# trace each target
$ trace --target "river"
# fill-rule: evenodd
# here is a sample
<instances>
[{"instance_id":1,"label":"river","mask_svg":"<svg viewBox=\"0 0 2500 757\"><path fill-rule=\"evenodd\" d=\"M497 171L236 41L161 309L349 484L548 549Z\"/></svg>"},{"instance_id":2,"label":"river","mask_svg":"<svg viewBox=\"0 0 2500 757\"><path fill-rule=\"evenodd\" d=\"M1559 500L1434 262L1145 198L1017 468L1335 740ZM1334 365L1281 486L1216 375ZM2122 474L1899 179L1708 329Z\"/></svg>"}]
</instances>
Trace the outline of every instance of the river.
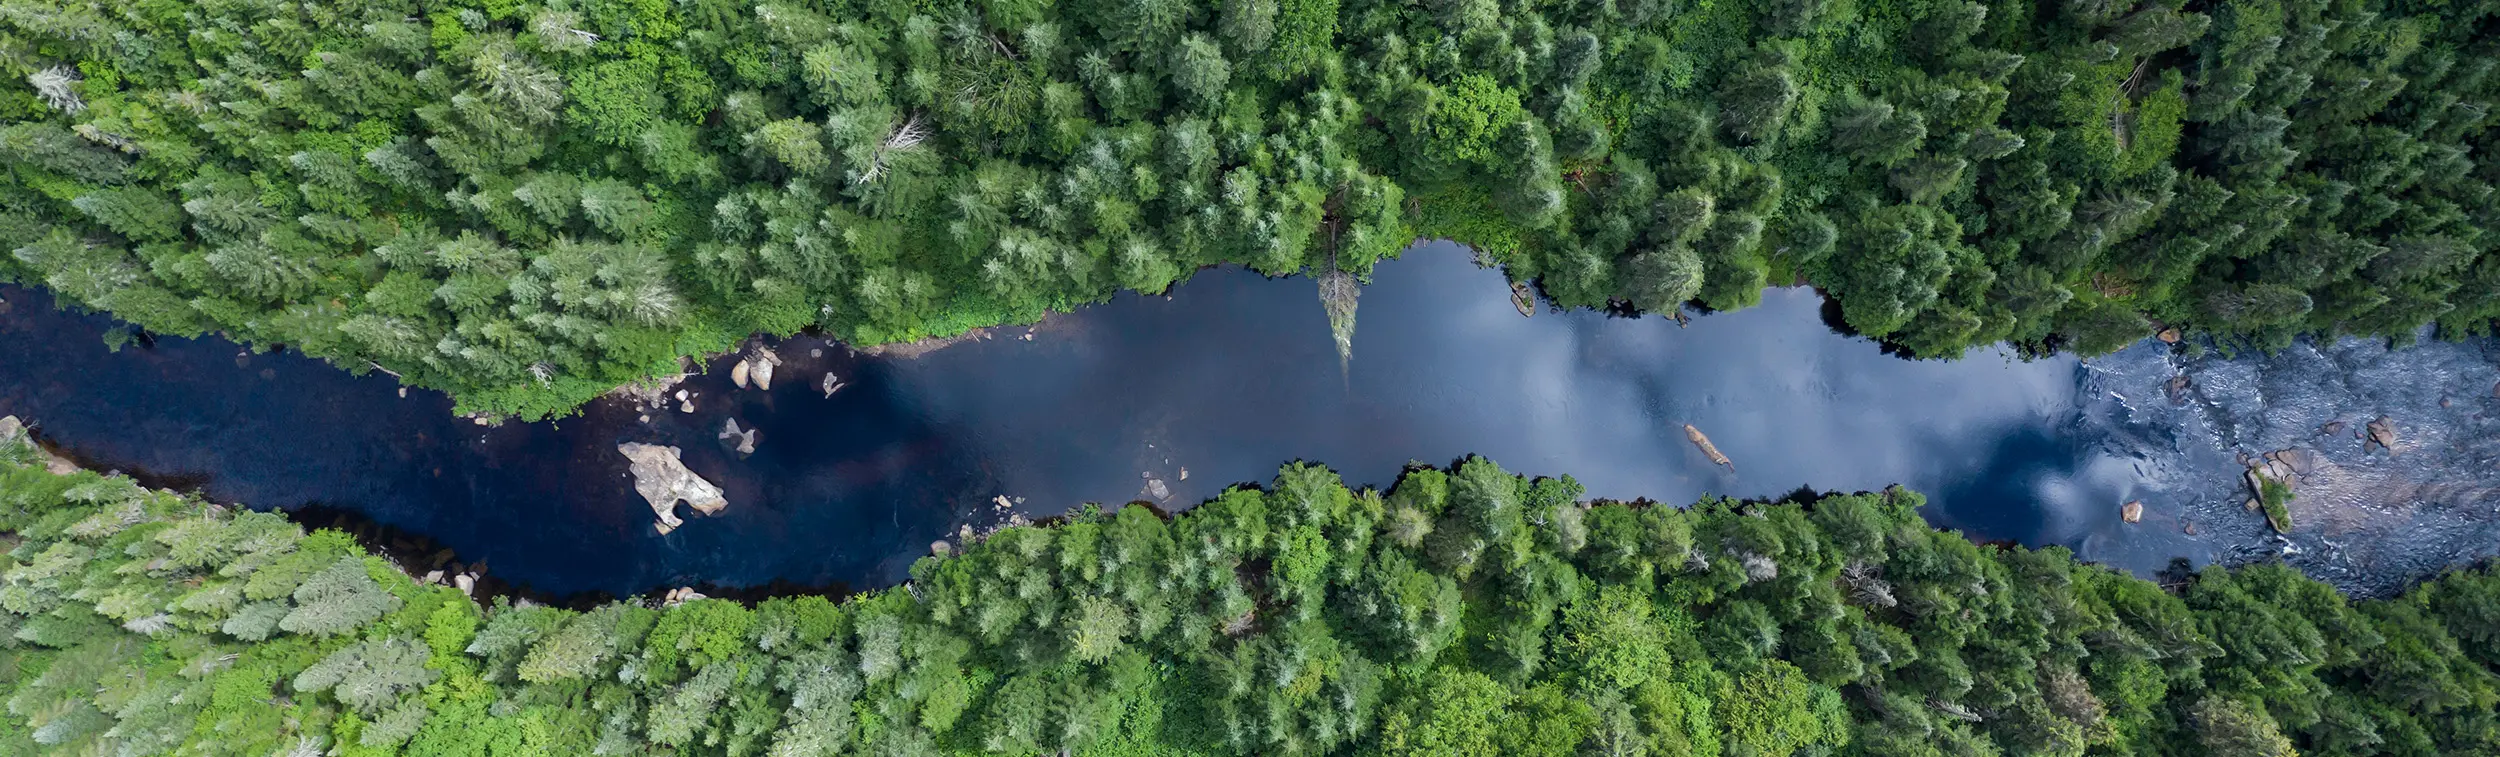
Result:
<instances>
[{"instance_id":1,"label":"river","mask_svg":"<svg viewBox=\"0 0 2500 757\"><path fill-rule=\"evenodd\" d=\"M1676 322L1584 311L1517 315L1501 278L1454 245L1428 242L1381 266L1361 295L1351 360L1341 366L1311 280L1213 268L1161 296L1130 295L915 357L868 356L810 336L774 341L783 363L771 391L733 388L725 356L679 386L694 395L694 413L605 401L562 421L482 427L452 415L448 398L286 353L252 354L223 339L163 339L111 353L100 338L111 319L57 311L40 291L0 288L0 411L34 421L39 437L84 463L258 507L333 508L433 540L502 578L548 594L629 593L674 586L891 585L937 540L1086 502L1191 504L1236 483L1264 482L1287 460L1324 461L1355 484L1388 485L1409 462L1440 464L1478 452L1521 474L1574 476L1596 497L1685 503L1706 493L1752 497L1907 485L1930 494L1929 519L1983 539L2072 547L2085 558L2136 571L2279 554L2346 589L2377 593L2439 568L2499 552L2500 348L2488 340L2387 349L2381 342L2307 343L2272 356L2188 356L2152 340L2107 358L2020 360L2004 349L1975 350L1960 361L1905 361L1828 328L1812 290L1772 289L1759 307ZM661 536L614 446L624 441L678 445L690 469L725 489L730 507ZM2297 499L2288 540L2242 509L2241 455L2294 446L2317 452L2315 495ZM2339 418L2354 428L2384 413L2403 435L2393 455L2316 429ZM741 457L717 436L729 419L758 432L755 453ZM1684 438L1684 423L1706 431L1734 468L1715 467ZM2121 504L2143 501L2142 523L2122 523ZM828 398L819 387L828 372L843 385Z\"/></svg>"}]
</instances>

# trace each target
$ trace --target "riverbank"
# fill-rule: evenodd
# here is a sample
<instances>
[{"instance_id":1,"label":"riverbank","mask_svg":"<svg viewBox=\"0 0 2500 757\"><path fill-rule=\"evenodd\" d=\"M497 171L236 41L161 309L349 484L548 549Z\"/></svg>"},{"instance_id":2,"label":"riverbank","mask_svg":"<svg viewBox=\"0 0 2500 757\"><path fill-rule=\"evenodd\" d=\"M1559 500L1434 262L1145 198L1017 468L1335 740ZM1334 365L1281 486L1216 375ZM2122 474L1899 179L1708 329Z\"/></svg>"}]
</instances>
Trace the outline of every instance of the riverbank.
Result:
<instances>
[{"instance_id":1,"label":"riverbank","mask_svg":"<svg viewBox=\"0 0 2500 757\"><path fill-rule=\"evenodd\" d=\"M166 338L108 353L99 343L111 319L53 310L33 291L1 323L0 413L38 419L63 452L101 468L136 471L219 502L281 508L329 507L437 541L515 581L554 594L629 594L659 587L882 586L901 581L929 543L1090 502L1194 502L1267 475L1279 459L1331 460L1351 481L1385 486L1410 462L1484 453L1540 475L1577 474L1595 497L1689 501L1710 493L1774 500L1800 488L1850 492L1900 482L1932 494L1926 517L1984 540L2070 547L2085 558L2150 575L2182 556L2197 565L2284 557L2344 588L2371 594L2500 551L2500 535L2469 515L2500 508L2472 498L2500 468L2444 446L2500 436L2476 417L2500 363L2482 343L2423 343L2398 352L2358 339L2336 363L2186 356L2155 341L2093 362L1985 351L1954 362L1901 360L1823 325L1824 301L1805 290L1773 290L1757 308L1675 322L1577 311L1520 318L1506 300L1507 282L1449 244L1379 266L1367 291L1353 361L1340 370L1327 316L1307 285L1231 268L1204 273L1169 296L1129 296L1053 318L1028 341L1019 330L907 359L865 355L815 336L765 343L780 359L770 390L731 380L747 352L718 356L648 406L606 401L563 421L479 426L451 414L448 399L288 354L258 354L222 340ZM2287 542L2246 511L2239 457L2299 446L2299 438L2230 438L2208 417L2259 416L2292 399L2333 408L2302 424L2389 415L2424 452L2396 456L2433 527L2309 533L2333 518L2296 512ZM618 445L675 446L689 471L721 488L729 507L660 535ZM2233 375L2273 388L2169 405L2167 385L2184 372L2196 386L2234 387ZM1736 469L1717 466L1685 438L1684 424L1704 430ZM2127 502L2142 502L2142 523L2124 522ZM2375 392L2316 396L2339 386ZM2391 370L2345 374L2384 361Z\"/></svg>"},{"instance_id":2,"label":"riverbank","mask_svg":"<svg viewBox=\"0 0 2500 757\"><path fill-rule=\"evenodd\" d=\"M12 724L0 737L10 751L262 753L368 749L453 754L716 747L749 751L1189 751L1201 753L1572 754L1589 744L1640 743L1663 752L1717 754L1735 745L1770 752L1958 740L2000 749L2246 744L2315 751L2352 731L2420 733L2438 749L2477 750L2479 707L2500 694L2486 642L2500 638L2500 573L2458 572L2391 600L2351 602L2279 565L2163 576L2160 584L2077 562L2064 552L1987 548L1921 524L1922 496L1900 489L1778 503L1707 500L1690 509L1582 500L1571 479L1519 478L1480 458L1406 472L1391 489L1348 489L1326 468L1289 464L1264 488L1241 487L1169 519L1141 507L1083 511L1050 527L1011 527L916 566L911 585L842 598L778 596L736 603L681 590L570 609L480 599L467 575L416 574L372 556L336 531L306 532L276 514L227 509L88 473L46 473L22 434L0 437L0 528L16 538L0 620L21 643L0 648ZM2362 721L2279 720L2256 701L2315 707L2326 700L2364 703ZM2446 707L2406 707L2382 685L2395 671L2462 700ZM134 697L92 681L137 681Z\"/></svg>"}]
</instances>

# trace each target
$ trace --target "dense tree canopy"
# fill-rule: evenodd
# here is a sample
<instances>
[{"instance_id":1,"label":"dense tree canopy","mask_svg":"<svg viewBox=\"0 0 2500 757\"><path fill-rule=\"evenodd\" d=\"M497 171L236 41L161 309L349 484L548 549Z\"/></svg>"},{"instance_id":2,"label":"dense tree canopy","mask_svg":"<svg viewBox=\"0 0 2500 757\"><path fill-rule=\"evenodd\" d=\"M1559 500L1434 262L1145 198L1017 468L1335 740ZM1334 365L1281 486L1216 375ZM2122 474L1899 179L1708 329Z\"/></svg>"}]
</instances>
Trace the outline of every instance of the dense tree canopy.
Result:
<instances>
[{"instance_id":1,"label":"dense tree canopy","mask_svg":"<svg viewBox=\"0 0 2500 757\"><path fill-rule=\"evenodd\" d=\"M819 326L854 342L902 340L1020 319L1129 290L1158 292L1201 266L1234 261L1274 275L1315 269L1361 276L1420 234L1469 241L1567 306L1744 307L1769 283L1810 280L1838 296L1848 325L1926 356L1997 341L2107 351L2170 323L2262 347L2305 332L2486 332L2500 308L2491 136L2500 46L2491 0L2065 0L2043 3L1960 0L1426 0L426 0L0 0L0 258L0 278L35 283L159 333L222 332L453 391L472 410L540 417L749 333Z\"/></svg>"},{"instance_id":2,"label":"dense tree canopy","mask_svg":"<svg viewBox=\"0 0 2500 757\"><path fill-rule=\"evenodd\" d=\"M2500 572L2459 571L2394 598L2354 602L2278 563L2213 569L2156 583L2076 562L2066 550L1980 546L1921 522L1919 495L1899 490L1779 504L1710 500L1690 508L1582 501L1571 479L1520 479L1481 459L1408 472L1391 491L1351 491L1323 467L1288 465L1266 489L1237 488L1170 520L1141 507L1082 510L1053 527L1007 527L947 558L923 559L909 585L843 599L623 601L566 609L503 600L481 605L454 588L417 581L334 530L306 533L279 514L231 510L94 474L46 474L20 439L0 440L0 674L0 754L817 755L1786 755L2493 755L2500 747Z\"/></svg>"}]
</instances>

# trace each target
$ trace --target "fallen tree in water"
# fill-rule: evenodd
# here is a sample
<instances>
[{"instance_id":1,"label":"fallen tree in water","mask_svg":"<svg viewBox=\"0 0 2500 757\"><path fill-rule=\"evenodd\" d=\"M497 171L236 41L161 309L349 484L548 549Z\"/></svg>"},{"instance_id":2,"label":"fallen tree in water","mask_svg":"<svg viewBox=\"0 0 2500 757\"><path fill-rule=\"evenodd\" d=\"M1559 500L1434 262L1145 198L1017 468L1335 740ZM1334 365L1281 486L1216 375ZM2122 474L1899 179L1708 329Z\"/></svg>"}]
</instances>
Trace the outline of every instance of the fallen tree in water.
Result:
<instances>
[{"instance_id":1,"label":"fallen tree in water","mask_svg":"<svg viewBox=\"0 0 2500 757\"><path fill-rule=\"evenodd\" d=\"M1716 448L1709 438L1696 427L1686 423L1683 427L1687 439L1699 449L1712 463L1733 469L1732 460Z\"/></svg>"},{"instance_id":2,"label":"fallen tree in water","mask_svg":"<svg viewBox=\"0 0 2500 757\"><path fill-rule=\"evenodd\" d=\"M2166 576L2160 584L2077 562L2066 550L1984 547L1922 523L1920 495L1899 489L1780 504L1711 499L1688 509L1582 500L1571 479L1521 479L1482 459L1407 473L1392 490L1349 490L1326 468L1292 464L1267 489L1237 488L1169 520L1143 507L1085 508L1049 527L1011 526L914 566L912 585L849 597L788 596L747 604L685 591L565 609L504 600L481 606L456 588L415 579L337 531L306 532L279 514L231 510L92 473L51 474L20 432L0 440L0 525L16 543L0 560L1 754L1263 754L1529 755L2366 754L2499 753L2500 575L2457 572L2394 599L2351 601L2279 564Z\"/></svg>"}]
</instances>

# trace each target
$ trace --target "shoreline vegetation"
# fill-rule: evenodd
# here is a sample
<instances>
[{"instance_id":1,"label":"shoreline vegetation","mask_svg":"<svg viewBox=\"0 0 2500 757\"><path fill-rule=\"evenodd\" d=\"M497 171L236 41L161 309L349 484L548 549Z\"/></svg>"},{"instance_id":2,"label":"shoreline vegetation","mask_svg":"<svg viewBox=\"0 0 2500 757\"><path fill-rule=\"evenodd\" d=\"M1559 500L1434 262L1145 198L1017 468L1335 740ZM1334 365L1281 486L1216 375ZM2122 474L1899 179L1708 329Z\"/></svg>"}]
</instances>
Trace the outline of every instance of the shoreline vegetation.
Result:
<instances>
[{"instance_id":1,"label":"shoreline vegetation","mask_svg":"<svg viewBox=\"0 0 2500 757\"><path fill-rule=\"evenodd\" d=\"M54 473L22 432L0 438L0 639L0 754L125 753L411 755L639 754L1538 755L2485 755L2500 752L2500 572L2460 569L2389 598L2352 601L2280 564L2170 572L2150 581L2075 561L2067 550L1978 545L1922 522L1920 495L1899 489L1779 503L1708 500L1688 508L1580 500L1571 479L1521 479L1480 458L1408 471L1390 491L1347 489L1324 467L1289 464L1267 488L1236 488L1179 515L1087 506L1047 527L1013 526L916 564L910 584L842 597L786 596L741 603L677 591L569 609L466 595L465 587L413 576L333 530L306 531L280 514L224 508L85 471Z\"/></svg>"},{"instance_id":2,"label":"shoreline vegetation","mask_svg":"<svg viewBox=\"0 0 2500 757\"><path fill-rule=\"evenodd\" d=\"M2485 335L2500 312L2493 150L2500 36L2489 4L2325 0L1532 2L1528 0L882 0L619 2L496 0L2 2L0 13L0 280L33 284L153 334L227 336L450 392L463 414L540 420L758 335L818 329L851 345L906 343L1039 318L1124 291L1158 293L1209 264L1360 280L1415 239L1458 239L1562 307L1749 307L1768 282L1808 281L1834 296L1846 327L1918 356L1950 357L1984 343L2095 354L2178 328L2231 348L2281 346L2300 334Z\"/></svg>"}]
</instances>

